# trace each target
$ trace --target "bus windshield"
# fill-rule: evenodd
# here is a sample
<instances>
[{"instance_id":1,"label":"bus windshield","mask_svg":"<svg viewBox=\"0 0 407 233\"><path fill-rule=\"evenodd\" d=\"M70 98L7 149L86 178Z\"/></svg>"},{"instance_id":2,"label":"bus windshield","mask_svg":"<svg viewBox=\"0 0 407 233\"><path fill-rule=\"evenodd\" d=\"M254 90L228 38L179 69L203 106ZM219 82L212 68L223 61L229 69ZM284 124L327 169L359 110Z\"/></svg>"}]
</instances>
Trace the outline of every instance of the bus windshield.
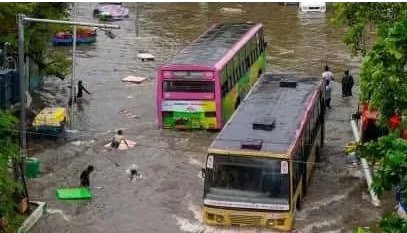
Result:
<instances>
[{"instance_id":1,"label":"bus windshield","mask_svg":"<svg viewBox=\"0 0 407 233\"><path fill-rule=\"evenodd\" d=\"M214 82L212 81L181 81L176 80L172 81L164 81L163 84L163 90L166 92L213 92L214 90Z\"/></svg>"},{"instance_id":2,"label":"bus windshield","mask_svg":"<svg viewBox=\"0 0 407 233\"><path fill-rule=\"evenodd\" d=\"M205 177L205 199L209 200L213 203L220 203L226 207L231 203L232 207L238 207L242 208L247 207L262 209L288 210L289 206L289 183L288 166L286 162L286 171L281 168L281 159L252 157L243 156L223 155L213 155L213 164L207 165ZM253 206L254 203L259 205Z\"/></svg>"}]
</instances>

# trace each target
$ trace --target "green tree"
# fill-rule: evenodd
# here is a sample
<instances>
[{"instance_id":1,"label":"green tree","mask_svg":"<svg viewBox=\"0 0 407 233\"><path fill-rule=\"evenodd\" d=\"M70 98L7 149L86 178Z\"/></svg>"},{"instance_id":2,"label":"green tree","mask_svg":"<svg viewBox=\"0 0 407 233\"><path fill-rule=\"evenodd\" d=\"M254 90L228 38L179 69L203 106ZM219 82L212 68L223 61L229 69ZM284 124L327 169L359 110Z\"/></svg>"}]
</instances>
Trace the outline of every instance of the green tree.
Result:
<instances>
[{"instance_id":1,"label":"green tree","mask_svg":"<svg viewBox=\"0 0 407 233\"><path fill-rule=\"evenodd\" d=\"M13 199L15 191L20 189L22 187L15 182L11 169L7 169L10 167L9 161L17 159L18 152L18 148L17 139L18 135L15 133L16 125L18 122L16 118L9 113L1 111L0 114L0 181L0 214L5 217L9 220L14 220L16 215L15 210L16 204L14 199Z\"/></svg>"},{"instance_id":2,"label":"green tree","mask_svg":"<svg viewBox=\"0 0 407 233\"><path fill-rule=\"evenodd\" d=\"M363 57L360 69L359 85L360 91L360 100L364 101L368 100L371 107L376 107L381 113L381 122L385 123L388 118L397 110L401 111L407 108L407 98L406 77L404 69L407 61L407 49L405 45L407 41L407 36L406 32L407 24L407 3L384 3L334 3L335 11L333 19L334 22L346 25L348 29L344 37L344 41L354 55L360 53ZM372 47L368 49L365 39L367 33L375 31L376 41Z\"/></svg>"},{"instance_id":3,"label":"green tree","mask_svg":"<svg viewBox=\"0 0 407 233\"><path fill-rule=\"evenodd\" d=\"M405 69L407 61L407 3L389 3L334 3L335 10L334 17L334 22L348 26L348 30L344 37L344 42L350 49L352 53L362 55L362 61L359 80L360 96L360 101L369 101L369 106L378 109L380 113L380 122L383 126L387 126L387 122L390 116L397 112L407 112L407 79ZM396 186L402 186L402 200L407 202L407 141L400 138L398 130L394 130L391 134L380 138L376 141L363 144L358 146L358 155L373 161L380 161L379 165L373 175L373 190L378 194L391 190ZM407 232L407 219L398 217L393 213L382 218L379 223L382 233L402 233ZM375 41L372 46L368 46L366 40L367 33L375 33Z\"/></svg>"},{"instance_id":4,"label":"green tree","mask_svg":"<svg viewBox=\"0 0 407 233\"><path fill-rule=\"evenodd\" d=\"M67 26L63 26L55 24L50 24L30 22L25 22L25 52L38 63L46 75L55 75L58 77L63 78L70 73L70 61L58 52L48 52L49 36L61 30L67 29ZM70 3L55 2L51 3L35 2L25 3L5 2L0 4L0 20L3 24L0 28L0 41L9 42L14 50L17 51L17 33L16 16L21 13L27 15L28 17L64 20L68 18L70 14Z\"/></svg>"},{"instance_id":5,"label":"green tree","mask_svg":"<svg viewBox=\"0 0 407 233\"><path fill-rule=\"evenodd\" d=\"M384 23L393 23L399 21L407 17L407 3L399 2L375 2L339 2L333 4L335 10L333 19L333 23L345 25L348 29L344 36L344 42L350 49L353 54L363 53L364 56L368 50L366 39L369 33L376 31L376 27L381 25Z\"/></svg>"}]
</instances>

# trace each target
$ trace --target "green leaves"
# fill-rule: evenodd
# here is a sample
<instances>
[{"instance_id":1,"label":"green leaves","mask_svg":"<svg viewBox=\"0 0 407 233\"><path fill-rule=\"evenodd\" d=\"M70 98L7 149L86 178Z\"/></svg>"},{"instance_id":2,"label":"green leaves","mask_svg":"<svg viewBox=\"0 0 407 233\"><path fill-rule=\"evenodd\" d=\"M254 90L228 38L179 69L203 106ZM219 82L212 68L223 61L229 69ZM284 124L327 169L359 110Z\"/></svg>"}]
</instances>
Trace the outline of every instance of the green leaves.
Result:
<instances>
[{"instance_id":1,"label":"green leaves","mask_svg":"<svg viewBox=\"0 0 407 233\"><path fill-rule=\"evenodd\" d=\"M387 120L397 111L403 112L403 126L407 128L407 78L405 69L407 62L407 3L392 3L388 2L378 3L358 3L335 3L334 22L348 26L348 30L345 35L344 42L354 54L361 53L363 57L360 69L359 85L360 101L369 101L370 107L377 108L380 113L380 123L387 128ZM399 138L400 132L392 132L391 134L380 138L376 141L363 144L358 146L357 155L374 162L379 161L379 165L373 176L373 182L372 189L378 194L391 190L396 186L403 186L402 198L407 204L407 141ZM402 233L407 232L407 219L402 219L392 214L380 220L381 233ZM371 28L378 34L373 47L368 51L365 39Z\"/></svg>"},{"instance_id":2,"label":"green leaves","mask_svg":"<svg viewBox=\"0 0 407 233\"><path fill-rule=\"evenodd\" d=\"M373 185L372 187L375 192L380 195L383 191L390 191L393 187L401 185L407 185L407 141L401 138L399 138L397 133L393 133L382 137L376 141L369 142L358 146L358 155L372 161L380 161L380 164L373 176ZM407 194L401 198L407 200Z\"/></svg>"},{"instance_id":3,"label":"green leaves","mask_svg":"<svg viewBox=\"0 0 407 233\"><path fill-rule=\"evenodd\" d=\"M394 213L392 213L385 216L379 221L379 225L382 233L402 233L407 232L407 218L400 218Z\"/></svg>"},{"instance_id":4,"label":"green leaves","mask_svg":"<svg viewBox=\"0 0 407 233\"><path fill-rule=\"evenodd\" d=\"M0 111L0 204L0 213L8 218L13 216L15 213L14 211L15 203L12 198L15 191L21 187L14 181L12 173L9 170L9 159L15 159L18 154L18 147L17 140L18 134L16 133L16 129L17 119L9 113L7 112Z\"/></svg>"},{"instance_id":5,"label":"green leaves","mask_svg":"<svg viewBox=\"0 0 407 233\"><path fill-rule=\"evenodd\" d=\"M16 15L20 13L36 18L43 18L65 20L69 17L70 3L57 3L33 2L31 3L0 3L0 21L2 22L2 26L0 29L0 41L9 42L13 50L17 52L17 36ZM55 24L34 23L26 22L25 25L25 40L26 52L36 60L39 61L46 61L52 65L52 67L45 66L44 69L46 75L55 75L59 77L62 77L70 73L70 62L66 59L61 59L60 55L56 60L54 54L48 53L48 48L49 40L51 35L66 28L66 26Z\"/></svg>"}]
</instances>

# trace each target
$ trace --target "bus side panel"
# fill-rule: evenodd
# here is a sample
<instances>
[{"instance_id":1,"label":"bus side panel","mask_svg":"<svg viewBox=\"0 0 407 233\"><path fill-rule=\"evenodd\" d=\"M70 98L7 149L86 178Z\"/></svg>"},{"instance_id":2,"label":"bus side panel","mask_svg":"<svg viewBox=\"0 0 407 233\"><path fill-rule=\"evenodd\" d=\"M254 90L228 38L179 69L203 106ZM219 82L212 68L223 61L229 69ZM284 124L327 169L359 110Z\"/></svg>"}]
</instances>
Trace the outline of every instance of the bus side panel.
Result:
<instances>
[{"instance_id":1,"label":"bus side panel","mask_svg":"<svg viewBox=\"0 0 407 233\"><path fill-rule=\"evenodd\" d=\"M161 85L162 77L162 70L159 68L156 73L155 91L156 99L156 122L158 127L162 127L162 117L161 110L162 92L162 83Z\"/></svg>"},{"instance_id":2,"label":"bus side panel","mask_svg":"<svg viewBox=\"0 0 407 233\"><path fill-rule=\"evenodd\" d=\"M319 153L317 147L319 147L320 143L318 139L320 136L321 132L320 128L316 137L315 136L315 141L311 149L310 154L307 161L307 178L306 176L307 183L306 181L307 186L309 185L311 178L312 173L315 167L317 161L316 157L317 158L316 154Z\"/></svg>"},{"instance_id":3,"label":"bus side panel","mask_svg":"<svg viewBox=\"0 0 407 233\"><path fill-rule=\"evenodd\" d=\"M240 77L237 83L222 99L222 125L226 123L229 118L233 113L240 103L245 97L250 90L256 82L258 80L260 71L264 72L266 59L265 52L263 52L248 70L247 72Z\"/></svg>"}]
</instances>

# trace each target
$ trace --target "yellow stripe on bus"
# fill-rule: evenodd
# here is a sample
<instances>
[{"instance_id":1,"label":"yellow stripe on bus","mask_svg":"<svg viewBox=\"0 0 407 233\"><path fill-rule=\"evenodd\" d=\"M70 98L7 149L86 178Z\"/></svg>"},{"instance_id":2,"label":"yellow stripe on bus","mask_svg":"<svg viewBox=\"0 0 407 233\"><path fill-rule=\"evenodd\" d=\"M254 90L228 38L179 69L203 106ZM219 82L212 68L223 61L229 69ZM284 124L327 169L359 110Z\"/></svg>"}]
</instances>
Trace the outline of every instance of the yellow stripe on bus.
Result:
<instances>
[{"instance_id":1,"label":"yellow stripe on bus","mask_svg":"<svg viewBox=\"0 0 407 233\"><path fill-rule=\"evenodd\" d=\"M249 150L233 150L223 149L209 148L207 153L214 154L233 155L243 155L252 156L263 157L276 158L287 159L291 158L287 155L285 154L276 154L268 152L257 151Z\"/></svg>"}]
</instances>

